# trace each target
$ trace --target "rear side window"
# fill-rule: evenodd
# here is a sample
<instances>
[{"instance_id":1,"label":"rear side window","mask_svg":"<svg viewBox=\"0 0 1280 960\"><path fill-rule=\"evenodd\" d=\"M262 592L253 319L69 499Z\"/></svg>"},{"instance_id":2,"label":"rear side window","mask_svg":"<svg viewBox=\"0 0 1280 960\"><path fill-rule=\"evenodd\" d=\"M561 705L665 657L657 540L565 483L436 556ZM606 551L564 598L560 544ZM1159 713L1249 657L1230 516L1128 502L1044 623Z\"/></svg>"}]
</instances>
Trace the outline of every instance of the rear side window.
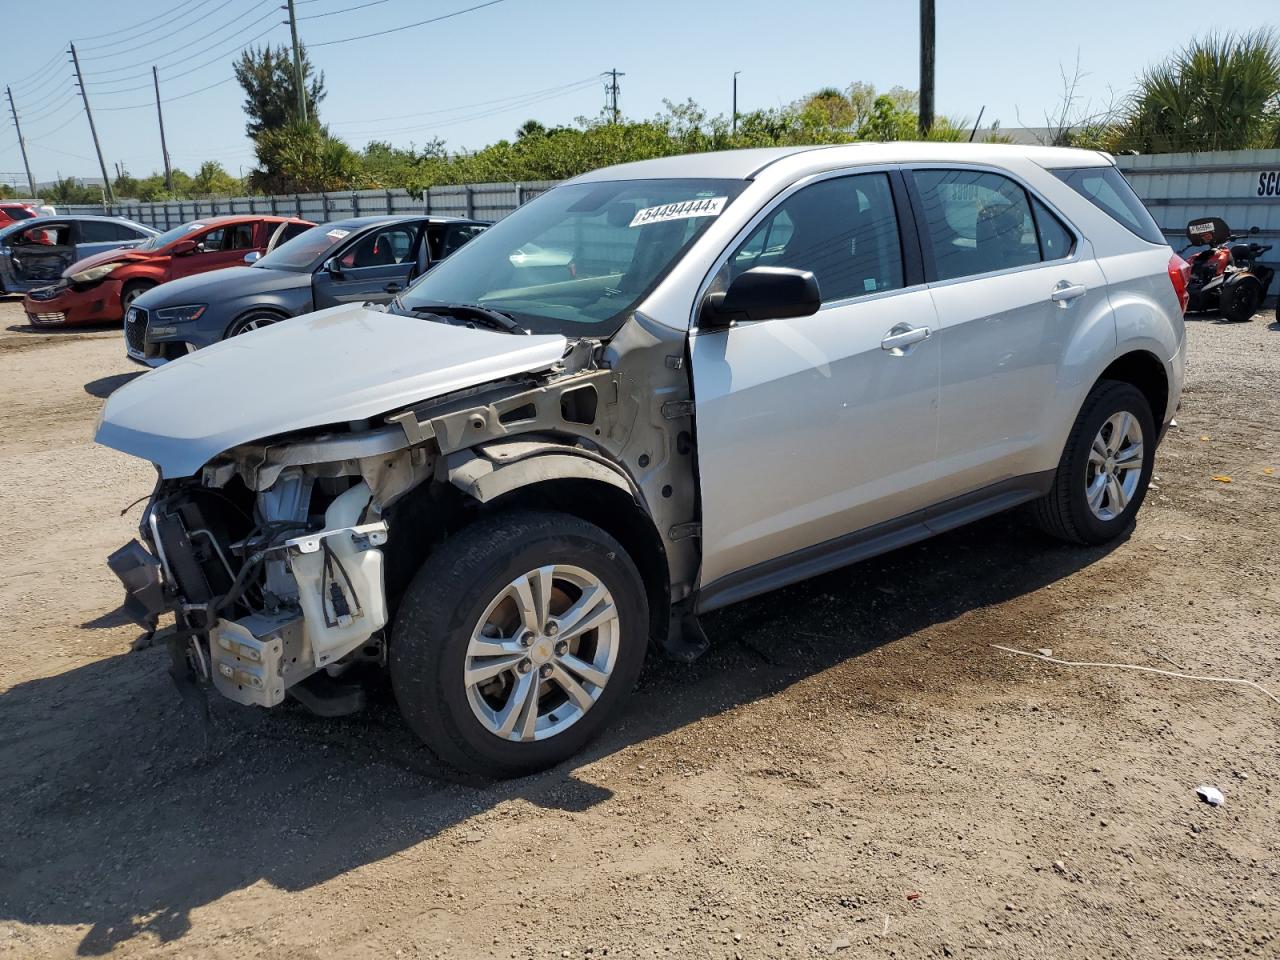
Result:
<instances>
[{"instance_id":1,"label":"rear side window","mask_svg":"<svg viewBox=\"0 0 1280 960\"><path fill-rule=\"evenodd\" d=\"M1040 244L1028 194L1020 185L1006 177L988 172L968 170L918 170L913 173L924 209L927 236L932 248L937 280L947 280L1034 264L1042 260Z\"/></svg>"},{"instance_id":2,"label":"rear side window","mask_svg":"<svg viewBox=\"0 0 1280 960\"><path fill-rule=\"evenodd\" d=\"M1051 172L1078 193L1138 237L1154 244L1165 245L1166 240L1152 217L1118 169L1111 166L1068 169L1056 169Z\"/></svg>"},{"instance_id":3,"label":"rear side window","mask_svg":"<svg viewBox=\"0 0 1280 960\"><path fill-rule=\"evenodd\" d=\"M81 221L81 235L83 242L89 243L106 242L114 242L119 238L114 224L104 221Z\"/></svg>"},{"instance_id":4,"label":"rear side window","mask_svg":"<svg viewBox=\"0 0 1280 960\"><path fill-rule=\"evenodd\" d=\"M786 199L758 225L728 261L726 282L756 266L779 266L811 271L816 277L824 303L904 287L904 271L898 223L890 185L886 174L874 173L827 179L804 188Z\"/></svg>"}]
</instances>

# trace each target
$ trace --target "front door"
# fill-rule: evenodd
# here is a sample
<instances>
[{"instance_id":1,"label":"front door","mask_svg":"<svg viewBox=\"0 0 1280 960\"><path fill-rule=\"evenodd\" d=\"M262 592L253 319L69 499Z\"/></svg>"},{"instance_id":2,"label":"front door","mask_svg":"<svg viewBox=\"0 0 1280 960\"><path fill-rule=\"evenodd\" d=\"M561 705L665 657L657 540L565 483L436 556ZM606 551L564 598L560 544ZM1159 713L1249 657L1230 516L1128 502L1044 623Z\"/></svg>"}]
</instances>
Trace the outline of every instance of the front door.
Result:
<instances>
[{"instance_id":1,"label":"front door","mask_svg":"<svg viewBox=\"0 0 1280 960\"><path fill-rule=\"evenodd\" d=\"M266 244L265 224L261 222L245 221L215 228L193 238L198 246L193 253L171 257L170 279L206 272L227 267L245 265L244 256L251 251L262 252ZM255 238L258 231L265 231L259 244Z\"/></svg>"},{"instance_id":2,"label":"front door","mask_svg":"<svg viewBox=\"0 0 1280 960\"><path fill-rule=\"evenodd\" d=\"M420 226L413 223L394 223L369 231L334 256L313 277L314 306L316 310L344 303L388 302L407 286L416 271Z\"/></svg>"},{"instance_id":3,"label":"front door","mask_svg":"<svg viewBox=\"0 0 1280 960\"><path fill-rule=\"evenodd\" d=\"M64 270L79 259L73 233L73 224L41 221L38 226L33 226L9 238L8 243L12 251L11 261L18 279L27 284L57 283Z\"/></svg>"},{"instance_id":4,"label":"front door","mask_svg":"<svg viewBox=\"0 0 1280 960\"><path fill-rule=\"evenodd\" d=\"M1084 238L1077 238L1047 206L1015 180L990 170L950 168L914 170L913 175L921 202L930 285L938 315L942 372L940 393L939 500L964 495L1006 481L1012 481L1055 467L1062 450L1055 426L1061 399L1055 387L1071 373L1062 369L1070 345L1082 336L1114 337L1104 276Z\"/></svg>"},{"instance_id":5,"label":"front door","mask_svg":"<svg viewBox=\"0 0 1280 960\"><path fill-rule=\"evenodd\" d=\"M889 172L831 177L794 189L776 202L722 266L711 289L723 289L741 272L761 264L812 270L819 283L824 305L810 317L743 323L732 328L694 331L690 338L702 500L702 589L729 575L793 553L798 568L808 549L923 508L934 476L938 426L939 357L933 299L920 282L918 258L904 255L901 225L907 226L909 243L915 244L903 193L893 191Z\"/></svg>"}]
</instances>

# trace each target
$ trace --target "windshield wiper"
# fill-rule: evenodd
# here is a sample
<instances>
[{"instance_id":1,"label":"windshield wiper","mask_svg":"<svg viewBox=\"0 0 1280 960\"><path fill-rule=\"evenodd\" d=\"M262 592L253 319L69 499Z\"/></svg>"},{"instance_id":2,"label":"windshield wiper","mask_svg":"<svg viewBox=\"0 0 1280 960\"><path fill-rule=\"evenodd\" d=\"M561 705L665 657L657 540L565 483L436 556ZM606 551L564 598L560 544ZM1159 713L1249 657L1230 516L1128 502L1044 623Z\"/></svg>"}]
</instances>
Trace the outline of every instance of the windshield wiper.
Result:
<instances>
[{"instance_id":1,"label":"windshield wiper","mask_svg":"<svg viewBox=\"0 0 1280 960\"><path fill-rule=\"evenodd\" d=\"M456 303L452 304L419 304L409 307L397 298L393 305L403 311L416 315L454 317L467 326L481 325L518 335L527 335L531 332L519 324L508 314L486 307L475 304Z\"/></svg>"}]
</instances>

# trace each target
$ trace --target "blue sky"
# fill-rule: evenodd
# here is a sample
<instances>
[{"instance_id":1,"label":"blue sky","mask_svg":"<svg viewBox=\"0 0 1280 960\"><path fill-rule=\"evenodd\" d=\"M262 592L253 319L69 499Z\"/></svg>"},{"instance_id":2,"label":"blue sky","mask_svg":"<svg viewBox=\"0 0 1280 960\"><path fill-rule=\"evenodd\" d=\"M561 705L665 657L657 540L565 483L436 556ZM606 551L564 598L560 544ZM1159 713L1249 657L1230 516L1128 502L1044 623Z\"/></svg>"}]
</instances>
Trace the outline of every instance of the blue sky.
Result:
<instances>
[{"instance_id":1,"label":"blue sky","mask_svg":"<svg viewBox=\"0 0 1280 960\"><path fill-rule=\"evenodd\" d=\"M301 37L326 76L329 95L320 108L322 119L356 147L375 137L403 145L442 136L451 149L474 148L510 135L529 116L551 125L598 113L605 100L600 71L621 69L621 107L628 116L646 117L660 110L664 98L692 98L713 112L729 112L732 72L740 70L739 109L780 106L822 86L866 80L882 88L917 85L917 4L831 0L507 0L460 16L374 38L321 45L461 10L483 0L306 0L298 5ZM251 168L254 154L245 132L240 92L229 66L238 47L267 29L258 42L287 43L289 31L271 11L284 0L46 0L0 0L0 83L13 85L37 181L64 175L98 176L89 130L63 53L68 39L77 41L108 166L121 161L134 175L146 175L162 165L149 68L159 62L165 107L169 148L176 166L192 170L203 158L219 159L234 175ZM1204 2L1075 0L1068 7L1038 2L938 0L937 100L939 112L972 119L985 104L983 124L1038 125L1060 94L1060 66L1071 72L1079 54L1084 98L1100 103L1129 88L1140 69L1187 41L1204 18ZM23 170L6 102L0 130L0 178Z\"/></svg>"}]
</instances>

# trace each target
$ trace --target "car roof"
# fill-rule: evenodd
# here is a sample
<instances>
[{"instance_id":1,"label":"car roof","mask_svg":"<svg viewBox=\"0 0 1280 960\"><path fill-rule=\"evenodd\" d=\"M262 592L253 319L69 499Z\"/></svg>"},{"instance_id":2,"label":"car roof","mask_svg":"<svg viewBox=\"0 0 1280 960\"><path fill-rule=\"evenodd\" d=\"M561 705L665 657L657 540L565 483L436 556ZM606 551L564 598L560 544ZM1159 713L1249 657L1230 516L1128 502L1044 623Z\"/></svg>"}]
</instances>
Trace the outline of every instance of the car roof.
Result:
<instances>
[{"instance_id":1,"label":"car roof","mask_svg":"<svg viewBox=\"0 0 1280 960\"><path fill-rule=\"evenodd\" d=\"M423 220L433 223L461 222L466 223L487 223L473 218L434 215L418 213L405 213L403 214L387 214L345 218L340 220L327 221L320 225L330 227L342 225L353 227L361 227L387 223Z\"/></svg>"},{"instance_id":2,"label":"car roof","mask_svg":"<svg viewBox=\"0 0 1280 960\"><path fill-rule=\"evenodd\" d=\"M789 172L803 175L810 169L817 171L845 165L932 162L962 162L999 164L1012 158L1028 159L1048 168L1072 166L1100 166L1112 163L1109 155L1096 151L1068 148L1007 144L898 141L744 149L680 155L626 163L598 169L579 176L570 182L597 182L632 179L753 179L766 170L785 161Z\"/></svg>"}]
</instances>

